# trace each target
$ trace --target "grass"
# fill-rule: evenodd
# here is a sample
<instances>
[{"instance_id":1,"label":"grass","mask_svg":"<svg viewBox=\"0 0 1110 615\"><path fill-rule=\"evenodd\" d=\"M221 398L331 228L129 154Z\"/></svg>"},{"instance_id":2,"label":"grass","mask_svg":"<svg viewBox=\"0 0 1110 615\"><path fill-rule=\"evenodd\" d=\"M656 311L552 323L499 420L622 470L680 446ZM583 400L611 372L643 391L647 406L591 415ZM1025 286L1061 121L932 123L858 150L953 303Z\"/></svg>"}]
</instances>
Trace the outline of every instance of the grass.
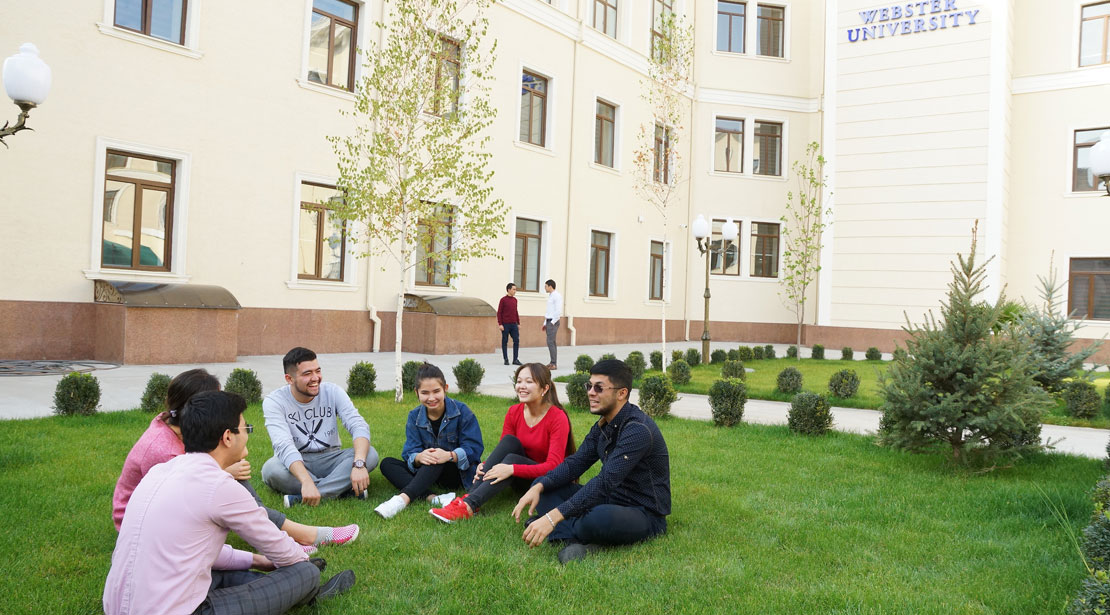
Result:
<instances>
[{"instance_id":1,"label":"grass","mask_svg":"<svg viewBox=\"0 0 1110 615\"><path fill-rule=\"evenodd\" d=\"M372 515L371 508L394 493L378 472L371 473L370 503L350 499L290 511L294 520L318 524L361 523L363 532L353 545L323 548L331 572L352 567L359 579L353 592L303 613L509 613L513 612L772 613L1058 613L1087 573L1067 533L1081 530L1092 510L1087 494L1104 470L1100 461L1061 455L1036 455L1014 466L981 475L949 466L944 455L911 455L875 446L869 437L835 433L819 438L796 437L783 427L744 425L729 429L673 418L660 421L672 456L673 512L668 535L640 545L615 550L564 568L556 563L552 545L529 550L520 541L521 528L508 516L515 499L502 495L472 521L446 527L415 505L388 522ZM100 597L116 535L110 519L112 489L128 450L148 424L151 416L136 412L0 422L0 508L7 520L0 530L0 588L6 612L57 614L100 613ZM390 395L356 399L381 455L397 456L402 444L405 413L414 403L394 404ZM259 468L271 453L259 406L248 409L248 421L258 426L249 444L256 485L269 506L279 499L256 479ZM508 400L460 395L477 412L488 446L496 440ZM571 412L574 431L579 442L593 421L587 413ZM1052 507L1063 509L1071 523L1065 528L1053 518Z\"/></svg>"}]
</instances>

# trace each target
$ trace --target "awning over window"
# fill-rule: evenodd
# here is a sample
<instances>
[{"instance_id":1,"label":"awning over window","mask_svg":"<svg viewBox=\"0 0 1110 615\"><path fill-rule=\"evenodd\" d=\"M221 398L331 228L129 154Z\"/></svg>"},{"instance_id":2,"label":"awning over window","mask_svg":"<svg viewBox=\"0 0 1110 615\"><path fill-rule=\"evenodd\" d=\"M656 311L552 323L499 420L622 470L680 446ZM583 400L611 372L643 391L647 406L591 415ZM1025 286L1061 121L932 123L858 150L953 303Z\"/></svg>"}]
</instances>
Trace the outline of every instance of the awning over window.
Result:
<instances>
[{"instance_id":1,"label":"awning over window","mask_svg":"<svg viewBox=\"0 0 1110 615\"><path fill-rule=\"evenodd\" d=\"M438 315L453 316L489 317L496 315L496 310L482 299L472 297L452 296L423 296L411 294L406 294L404 298L404 312L431 313Z\"/></svg>"},{"instance_id":2,"label":"awning over window","mask_svg":"<svg viewBox=\"0 0 1110 615\"><path fill-rule=\"evenodd\" d=\"M94 301L100 303L110 303L121 304L131 307L158 307L214 309L241 309L240 303L226 288L212 285L186 284L165 284L96 280L94 290Z\"/></svg>"}]
</instances>

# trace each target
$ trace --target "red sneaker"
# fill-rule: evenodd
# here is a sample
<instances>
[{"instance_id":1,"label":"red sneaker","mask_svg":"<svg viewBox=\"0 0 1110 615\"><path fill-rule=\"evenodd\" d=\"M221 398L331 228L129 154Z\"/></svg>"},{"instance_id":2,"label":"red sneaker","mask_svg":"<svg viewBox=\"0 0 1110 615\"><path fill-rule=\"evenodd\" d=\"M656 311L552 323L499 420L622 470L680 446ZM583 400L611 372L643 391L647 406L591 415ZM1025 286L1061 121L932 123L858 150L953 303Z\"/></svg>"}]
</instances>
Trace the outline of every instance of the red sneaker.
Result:
<instances>
[{"instance_id":1,"label":"red sneaker","mask_svg":"<svg viewBox=\"0 0 1110 615\"><path fill-rule=\"evenodd\" d=\"M359 536L360 529L357 523L345 526L331 528L331 538L320 542L319 545L341 545L355 540Z\"/></svg>"},{"instance_id":2,"label":"red sneaker","mask_svg":"<svg viewBox=\"0 0 1110 615\"><path fill-rule=\"evenodd\" d=\"M468 508L464 501L464 497L457 497L446 506L442 508L431 509L429 513L436 518L446 523L452 523L458 520L470 519L473 515Z\"/></svg>"}]
</instances>

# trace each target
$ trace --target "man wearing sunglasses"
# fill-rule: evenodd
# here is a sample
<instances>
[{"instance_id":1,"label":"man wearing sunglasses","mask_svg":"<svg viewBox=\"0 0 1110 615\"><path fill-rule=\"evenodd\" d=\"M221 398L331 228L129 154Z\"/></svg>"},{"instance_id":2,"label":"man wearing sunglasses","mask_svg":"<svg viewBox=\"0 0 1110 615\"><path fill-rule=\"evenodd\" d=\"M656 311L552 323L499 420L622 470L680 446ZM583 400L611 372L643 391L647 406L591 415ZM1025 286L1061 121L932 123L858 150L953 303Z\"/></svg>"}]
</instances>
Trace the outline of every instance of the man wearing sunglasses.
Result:
<instances>
[{"instance_id":1,"label":"man wearing sunglasses","mask_svg":"<svg viewBox=\"0 0 1110 615\"><path fill-rule=\"evenodd\" d=\"M523 540L533 548L546 540L566 542L557 557L562 564L583 558L605 546L629 544L650 538L666 531L666 517L670 512L669 454L661 433L654 421L636 406L628 402L632 379L631 370L620 360L603 360L593 366L587 388L591 414L599 417L574 454L535 482L519 501L512 513L518 522L524 508L531 517L523 534ZM574 482L599 460L603 463L600 473L583 486Z\"/></svg>"}]
</instances>

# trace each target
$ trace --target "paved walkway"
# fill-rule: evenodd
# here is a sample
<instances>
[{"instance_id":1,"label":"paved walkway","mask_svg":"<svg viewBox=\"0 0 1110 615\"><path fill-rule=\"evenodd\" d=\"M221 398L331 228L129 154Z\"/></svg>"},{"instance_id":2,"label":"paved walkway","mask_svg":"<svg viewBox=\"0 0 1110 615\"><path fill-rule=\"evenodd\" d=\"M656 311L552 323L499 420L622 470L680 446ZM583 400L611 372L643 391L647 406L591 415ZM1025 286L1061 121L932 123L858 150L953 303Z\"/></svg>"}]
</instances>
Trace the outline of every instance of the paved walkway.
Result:
<instances>
[{"instance_id":1,"label":"paved walkway","mask_svg":"<svg viewBox=\"0 0 1110 615\"><path fill-rule=\"evenodd\" d=\"M150 374L157 372L173 375L195 367L204 367L223 382L234 367L253 369L262 381L264 393L284 385L280 355L240 357L236 363L157 365L129 365L92 372L100 381L102 392L100 411L128 410L137 407ZM62 376L0 376L0 419L17 419L50 416L54 388ZM515 367L504 365L499 354L430 356L413 353L402 353L402 360L429 360L443 369L451 388L457 388L450 369L463 358L472 357L487 369L480 392L505 397L515 397L511 380ZM1110 430L1044 425L1041 436L1058 451L1095 458L1105 457ZM319 355L325 379L344 385L350 366L359 361L370 361L376 366L378 390L391 389L395 373L393 352L353 353ZM648 353L659 345L641 344L563 347L559 349L560 367L555 376L571 373L575 356L586 354L596 358L605 353L612 353L622 359L635 349ZM864 434L877 432L880 414L878 411L833 407L834 429ZM744 421L759 424L785 424L789 403L750 399L745 406ZM672 407L672 414L678 417L709 421L711 414L707 396L683 393ZM546 347L522 348L520 355L521 362L548 362ZM667 343L668 354L672 349L700 348L700 342ZM726 344L714 344L712 348L734 348L739 344L730 342ZM774 345L779 356L785 356L786 345ZM566 399L564 384L558 383L562 398ZM639 399L637 390L633 395L634 404Z\"/></svg>"}]
</instances>

